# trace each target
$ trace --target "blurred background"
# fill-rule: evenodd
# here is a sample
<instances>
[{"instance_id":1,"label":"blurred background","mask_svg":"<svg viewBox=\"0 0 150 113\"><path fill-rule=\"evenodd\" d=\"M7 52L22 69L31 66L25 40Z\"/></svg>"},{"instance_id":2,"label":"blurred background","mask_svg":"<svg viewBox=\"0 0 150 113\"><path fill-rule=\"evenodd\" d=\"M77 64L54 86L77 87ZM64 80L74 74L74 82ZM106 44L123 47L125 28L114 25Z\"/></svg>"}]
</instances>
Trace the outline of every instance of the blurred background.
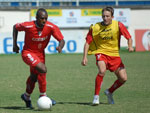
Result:
<instances>
[{"instance_id":1,"label":"blurred background","mask_svg":"<svg viewBox=\"0 0 150 113\"><path fill-rule=\"evenodd\" d=\"M150 0L0 0L0 54L12 54L12 29L14 24L26 21L36 20L35 19L36 10L41 7L47 9L48 13L48 20L57 25L61 30L64 36L66 43L63 52L66 53L82 53L86 35L91 24L94 24L102 20L101 15L102 17L102 8L108 6L112 6L115 10L114 19L119 21L123 23L128 29L133 39L133 45L136 49L136 51L150 51ZM56 53L57 41L52 37L51 41L49 42L48 46L45 50L47 54ZM18 44L20 47L21 51L24 44L23 39L24 41L24 33L20 32L18 38ZM127 45L126 39L122 37L121 40L121 49L126 49Z\"/></svg>"}]
</instances>

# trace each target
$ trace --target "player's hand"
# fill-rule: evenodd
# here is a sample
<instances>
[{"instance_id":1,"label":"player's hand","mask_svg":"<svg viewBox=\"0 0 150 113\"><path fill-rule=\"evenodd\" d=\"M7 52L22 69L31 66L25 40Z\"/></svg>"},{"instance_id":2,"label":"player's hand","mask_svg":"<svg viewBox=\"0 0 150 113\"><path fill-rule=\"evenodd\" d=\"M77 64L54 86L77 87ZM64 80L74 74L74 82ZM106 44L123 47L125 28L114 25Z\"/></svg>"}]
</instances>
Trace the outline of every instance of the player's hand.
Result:
<instances>
[{"instance_id":1,"label":"player's hand","mask_svg":"<svg viewBox=\"0 0 150 113\"><path fill-rule=\"evenodd\" d=\"M59 45L57 48L56 46L56 50L60 53L62 52L62 49Z\"/></svg>"},{"instance_id":2,"label":"player's hand","mask_svg":"<svg viewBox=\"0 0 150 113\"><path fill-rule=\"evenodd\" d=\"M13 52L18 53L19 53L19 49L20 50L18 46L16 45L14 46L13 47Z\"/></svg>"},{"instance_id":3,"label":"player's hand","mask_svg":"<svg viewBox=\"0 0 150 113\"><path fill-rule=\"evenodd\" d=\"M129 47L128 50L129 52L133 52L134 50L134 48L133 47Z\"/></svg>"},{"instance_id":4,"label":"player's hand","mask_svg":"<svg viewBox=\"0 0 150 113\"><path fill-rule=\"evenodd\" d=\"M87 58L84 58L81 63L83 66L86 66L88 62Z\"/></svg>"}]
</instances>

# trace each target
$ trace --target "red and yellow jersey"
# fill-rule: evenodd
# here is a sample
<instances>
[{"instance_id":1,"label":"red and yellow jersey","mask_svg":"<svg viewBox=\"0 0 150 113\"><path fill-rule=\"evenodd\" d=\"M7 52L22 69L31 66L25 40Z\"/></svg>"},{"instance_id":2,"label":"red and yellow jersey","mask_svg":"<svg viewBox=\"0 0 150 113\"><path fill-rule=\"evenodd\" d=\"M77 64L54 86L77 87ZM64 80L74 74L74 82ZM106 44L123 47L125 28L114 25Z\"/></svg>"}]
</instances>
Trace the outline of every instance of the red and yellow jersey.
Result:
<instances>
[{"instance_id":1,"label":"red and yellow jersey","mask_svg":"<svg viewBox=\"0 0 150 113\"><path fill-rule=\"evenodd\" d=\"M131 38L131 36L124 25L120 22L113 20L112 19L112 24L111 24L107 26L102 25L101 23L97 23L93 26L91 26L86 38L86 42L90 44L90 45L89 49L88 54L96 54L100 53L110 56L119 56L120 40L121 35L122 35L127 39Z\"/></svg>"},{"instance_id":2,"label":"red and yellow jersey","mask_svg":"<svg viewBox=\"0 0 150 113\"><path fill-rule=\"evenodd\" d=\"M43 28L40 28L36 27L35 22L36 21L30 21L32 22L17 23L16 25L16 29L19 31L25 31L25 42L23 50L28 50L33 51L34 49L34 52L43 52L50 40L51 35L57 40L59 41L63 39L63 36L60 31L58 27L50 22L48 20L45 24Z\"/></svg>"}]
</instances>

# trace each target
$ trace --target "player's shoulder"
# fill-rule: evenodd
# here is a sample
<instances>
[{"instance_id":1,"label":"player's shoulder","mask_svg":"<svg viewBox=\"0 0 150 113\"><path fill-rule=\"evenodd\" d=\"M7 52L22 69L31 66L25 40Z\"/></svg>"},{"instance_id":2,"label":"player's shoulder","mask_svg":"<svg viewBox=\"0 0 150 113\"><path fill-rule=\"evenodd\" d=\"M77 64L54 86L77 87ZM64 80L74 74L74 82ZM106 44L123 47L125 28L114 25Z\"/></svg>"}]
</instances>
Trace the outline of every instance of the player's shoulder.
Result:
<instances>
[{"instance_id":1,"label":"player's shoulder","mask_svg":"<svg viewBox=\"0 0 150 113\"><path fill-rule=\"evenodd\" d=\"M91 29L93 29L93 31L98 31L100 29L101 25L101 23L99 22L91 26Z\"/></svg>"},{"instance_id":2,"label":"player's shoulder","mask_svg":"<svg viewBox=\"0 0 150 113\"><path fill-rule=\"evenodd\" d=\"M120 21L114 20L112 20L112 22L117 23Z\"/></svg>"},{"instance_id":3,"label":"player's shoulder","mask_svg":"<svg viewBox=\"0 0 150 113\"><path fill-rule=\"evenodd\" d=\"M27 22L18 23L16 23L25 27L33 27L34 25L34 21L25 21Z\"/></svg>"},{"instance_id":4,"label":"player's shoulder","mask_svg":"<svg viewBox=\"0 0 150 113\"><path fill-rule=\"evenodd\" d=\"M45 25L48 27L53 28L57 27L57 25L56 25L51 22L47 21Z\"/></svg>"},{"instance_id":5,"label":"player's shoulder","mask_svg":"<svg viewBox=\"0 0 150 113\"><path fill-rule=\"evenodd\" d=\"M118 21L119 28L125 28L125 26L122 22Z\"/></svg>"},{"instance_id":6,"label":"player's shoulder","mask_svg":"<svg viewBox=\"0 0 150 113\"><path fill-rule=\"evenodd\" d=\"M22 23L24 23L24 25L34 25L34 21L27 21Z\"/></svg>"}]
</instances>

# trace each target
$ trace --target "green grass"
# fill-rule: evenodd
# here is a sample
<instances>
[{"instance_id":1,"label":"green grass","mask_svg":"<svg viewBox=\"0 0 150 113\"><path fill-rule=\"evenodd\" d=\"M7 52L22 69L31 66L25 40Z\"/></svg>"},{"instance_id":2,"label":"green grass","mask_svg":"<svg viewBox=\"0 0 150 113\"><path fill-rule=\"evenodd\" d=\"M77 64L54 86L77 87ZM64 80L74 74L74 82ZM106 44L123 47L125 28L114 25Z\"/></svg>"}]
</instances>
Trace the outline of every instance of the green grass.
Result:
<instances>
[{"instance_id":1,"label":"green grass","mask_svg":"<svg viewBox=\"0 0 150 113\"><path fill-rule=\"evenodd\" d=\"M88 65L85 67L81 66L82 54L60 54L46 55L46 63L48 71L47 76L47 95L51 98L57 100L57 105L53 106L51 111L38 111L37 109L36 102L39 96L38 84L36 84L36 87L32 95L32 102L35 109L32 110L26 109L24 104L20 97L21 94L24 93L26 84L25 83L27 78L29 74L29 68L22 60L20 54L16 55L0 55L0 113L37 113L35 112L41 113L45 112L46 113L50 112L51 113L149 113L150 111L150 88L149 90L150 84L150 52L139 52L129 53L125 51L121 51L121 57L126 67L127 72L128 76L128 80L125 85L120 88L114 93L114 97L115 103L114 105L108 105L106 96L103 93L105 89L110 87L116 79L115 75L107 71L102 87L100 95L100 100L102 104L98 106L90 106L93 99L94 89L94 83L97 72L97 68L95 64L95 56L88 56Z\"/></svg>"}]
</instances>

